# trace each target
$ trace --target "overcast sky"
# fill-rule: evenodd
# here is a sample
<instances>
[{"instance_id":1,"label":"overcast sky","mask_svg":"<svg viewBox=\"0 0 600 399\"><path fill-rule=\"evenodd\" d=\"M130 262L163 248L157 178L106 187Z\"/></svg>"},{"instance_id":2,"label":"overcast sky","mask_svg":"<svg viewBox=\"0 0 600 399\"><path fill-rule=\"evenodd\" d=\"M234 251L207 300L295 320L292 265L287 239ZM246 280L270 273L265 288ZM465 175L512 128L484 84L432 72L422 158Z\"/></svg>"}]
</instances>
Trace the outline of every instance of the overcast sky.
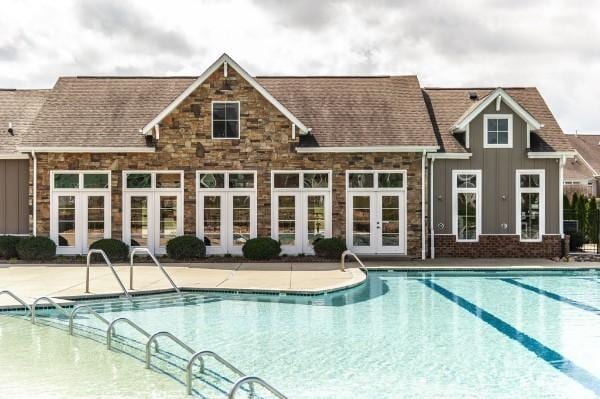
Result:
<instances>
[{"instance_id":1,"label":"overcast sky","mask_svg":"<svg viewBox=\"0 0 600 399\"><path fill-rule=\"evenodd\" d=\"M0 87L33 88L50 88L59 75L198 75L225 51L253 75L324 75L418 74L423 86L538 86L565 131L600 131L600 0L475 0L471 1L395 0L306 0L300 1L282 0L132 1L126 0L72 1L62 0L42 1L4 0L0 14Z\"/></svg>"}]
</instances>

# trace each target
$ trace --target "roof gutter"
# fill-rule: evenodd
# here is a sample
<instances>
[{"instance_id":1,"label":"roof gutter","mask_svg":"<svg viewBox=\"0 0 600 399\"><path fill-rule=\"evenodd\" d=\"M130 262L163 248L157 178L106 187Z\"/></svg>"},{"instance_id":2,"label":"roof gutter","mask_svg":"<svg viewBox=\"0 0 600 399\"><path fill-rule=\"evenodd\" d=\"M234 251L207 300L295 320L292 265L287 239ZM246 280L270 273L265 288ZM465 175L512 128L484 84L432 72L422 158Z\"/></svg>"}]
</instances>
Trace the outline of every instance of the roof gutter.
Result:
<instances>
[{"instance_id":1,"label":"roof gutter","mask_svg":"<svg viewBox=\"0 0 600 399\"><path fill-rule=\"evenodd\" d=\"M558 158L556 159L565 158L573 158L578 154L574 151L557 151L555 152L528 152L527 157L531 159L551 159Z\"/></svg>"},{"instance_id":2,"label":"roof gutter","mask_svg":"<svg viewBox=\"0 0 600 399\"><path fill-rule=\"evenodd\" d=\"M154 153L156 148L150 147L17 147L17 151L28 152L34 151L38 153Z\"/></svg>"},{"instance_id":3,"label":"roof gutter","mask_svg":"<svg viewBox=\"0 0 600 399\"><path fill-rule=\"evenodd\" d=\"M19 153L0 153L0 159L3 160L25 160L30 158L27 154Z\"/></svg>"},{"instance_id":4,"label":"roof gutter","mask_svg":"<svg viewBox=\"0 0 600 399\"><path fill-rule=\"evenodd\" d=\"M439 150L440 146L359 146L357 147L296 147L296 152L299 153L389 153L393 152L398 153L419 152L434 152Z\"/></svg>"},{"instance_id":5,"label":"roof gutter","mask_svg":"<svg viewBox=\"0 0 600 399\"><path fill-rule=\"evenodd\" d=\"M472 153L446 153L443 152L439 153L428 153L427 156L428 158L433 160L436 159L469 159L472 157Z\"/></svg>"}]
</instances>

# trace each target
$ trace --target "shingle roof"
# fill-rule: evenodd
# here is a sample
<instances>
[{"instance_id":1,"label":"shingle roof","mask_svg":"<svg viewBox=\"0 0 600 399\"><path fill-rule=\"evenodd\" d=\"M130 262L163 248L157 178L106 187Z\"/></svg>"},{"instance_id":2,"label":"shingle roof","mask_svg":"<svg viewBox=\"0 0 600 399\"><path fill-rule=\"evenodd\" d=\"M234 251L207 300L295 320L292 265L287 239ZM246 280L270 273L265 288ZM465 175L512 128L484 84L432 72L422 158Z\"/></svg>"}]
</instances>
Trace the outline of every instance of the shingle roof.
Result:
<instances>
[{"instance_id":1,"label":"shingle roof","mask_svg":"<svg viewBox=\"0 0 600 399\"><path fill-rule=\"evenodd\" d=\"M59 79L46 100L26 138L22 142L22 146L73 146L132 147L145 145L144 137L138 131L162 110L177 96L191 84L194 78L179 77L175 78L163 78L131 77L127 78L109 77L64 77Z\"/></svg>"},{"instance_id":2,"label":"shingle roof","mask_svg":"<svg viewBox=\"0 0 600 399\"><path fill-rule=\"evenodd\" d=\"M416 76L383 76L381 77L257 77L256 80L307 126L312 129L313 143L321 147L372 146L436 146L437 143L420 90L420 85Z\"/></svg>"},{"instance_id":3,"label":"shingle roof","mask_svg":"<svg viewBox=\"0 0 600 399\"><path fill-rule=\"evenodd\" d=\"M594 175L594 173L600 173L600 135L578 134L576 135L570 134L566 136L572 146L581 156L594 170L589 172L589 168L581 169L579 164L583 165L585 163L579 159L575 165L573 160L568 162L565 169L565 177L576 178L590 177ZM584 172L585 176L578 177L582 172Z\"/></svg>"},{"instance_id":4,"label":"shingle roof","mask_svg":"<svg viewBox=\"0 0 600 399\"><path fill-rule=\"evenodd\" d=\"M44 101L48 93L48 90L0 90L0 154L10 154L16 152L16 147L27 133L30 128L32 123ZM14 136L8 133L8 126L10 122L13 128Z\"/></svg>"},{"instance_id":5,"label":"shingle roof","mask_svg":"<svg viewBox=\"0 0 600 399\"><path fill-rule=\"evenodd\" d=\"M445 88L426 88L422 90L428 106L435 132L443 151L448 152L466 152L465 148L457 140L451 129L460 118L471 110L496 88L459 88L455 89ZM505 88L504 90L537 120L545 126L536 132L539 140L532 140L533 151L570 151L572 148L544 100L536 88L522 88ZM477 100L472 100L469 96L470 91L477 94Z\"/></svg>"}]
</instances>

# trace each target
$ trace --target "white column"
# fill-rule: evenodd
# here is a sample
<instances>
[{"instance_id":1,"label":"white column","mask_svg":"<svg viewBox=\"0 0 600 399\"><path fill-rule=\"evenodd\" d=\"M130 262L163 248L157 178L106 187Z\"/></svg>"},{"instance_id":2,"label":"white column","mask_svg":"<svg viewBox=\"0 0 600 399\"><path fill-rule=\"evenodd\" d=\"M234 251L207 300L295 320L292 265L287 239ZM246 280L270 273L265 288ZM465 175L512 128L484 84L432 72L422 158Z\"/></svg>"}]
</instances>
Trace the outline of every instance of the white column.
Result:
<instances>
[{"instance_id":1,"label":"white column","mask_svg":"<svg viewBox=\"0 0 600 399\"><path fill-rule=\"evenodd\" d=\"M566 157L562 156L559 160L559 231L561 236L564 240L563 211L563 207L564 185L564 168L566 161Z\"/></svg>"},{"instance_id":2,"label":"white column","mask_svg":"<svg viewBox=\"0 0 600 399\"><path fill-rule=\"evenodd\" d=\"M431 245L430 249L431 259L435 259L435 255L434 232L434 217L433 219L434 211L434 195L433 190L434 184L433 186L434 174L434 165L435 157L431 158L430 167L430 184L429 188L430 192L430 212L429 216L430 220L430 225Z\"/></svg>"},{"instance_id":3,"label":"white column","mask_svg":"<svg viewBox=\"0 0 600 399\"><path fill-rule=\"evenodd\" d=\"M425 204L425 181L426 177L425 175L426 157L426 153L427 152L423 151L422 156L422 173L421 177L422 189L422 202L421 206L422 222L422 253L421 257L423 261L426 259L426 237L425 212L426 207Z\"/></svg>"}]
</instances>

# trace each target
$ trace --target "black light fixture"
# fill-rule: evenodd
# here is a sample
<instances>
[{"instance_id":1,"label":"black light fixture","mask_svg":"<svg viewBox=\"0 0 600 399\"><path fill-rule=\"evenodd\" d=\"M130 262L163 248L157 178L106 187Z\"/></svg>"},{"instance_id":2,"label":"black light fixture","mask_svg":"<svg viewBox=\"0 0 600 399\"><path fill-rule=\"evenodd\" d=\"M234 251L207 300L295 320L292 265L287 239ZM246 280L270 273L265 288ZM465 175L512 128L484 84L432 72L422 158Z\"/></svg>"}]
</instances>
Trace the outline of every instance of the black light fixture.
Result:
<instances>
[{"instance_id":1,"label":"black light fixture","mask_svg":"<svg viewBox=\"0 0 600 399\"><path fill-rule=\"evenodd\" d=\"M149 147L153 147L155 143L155 141L153 135L149 134L145 136L146 145Z\"/></svg>"},{"instance_id":2,"label":"black light fixture","mask_svg":"<svg viewBox=\"0 0 600 399\"><path fill-rule=\"evenodd\" d=\"M8 130L7 130L10 135L13 136L14 136L14 130L12 126L12 124L10 121L8 124Z\"/></svg>"}]
</instances>

